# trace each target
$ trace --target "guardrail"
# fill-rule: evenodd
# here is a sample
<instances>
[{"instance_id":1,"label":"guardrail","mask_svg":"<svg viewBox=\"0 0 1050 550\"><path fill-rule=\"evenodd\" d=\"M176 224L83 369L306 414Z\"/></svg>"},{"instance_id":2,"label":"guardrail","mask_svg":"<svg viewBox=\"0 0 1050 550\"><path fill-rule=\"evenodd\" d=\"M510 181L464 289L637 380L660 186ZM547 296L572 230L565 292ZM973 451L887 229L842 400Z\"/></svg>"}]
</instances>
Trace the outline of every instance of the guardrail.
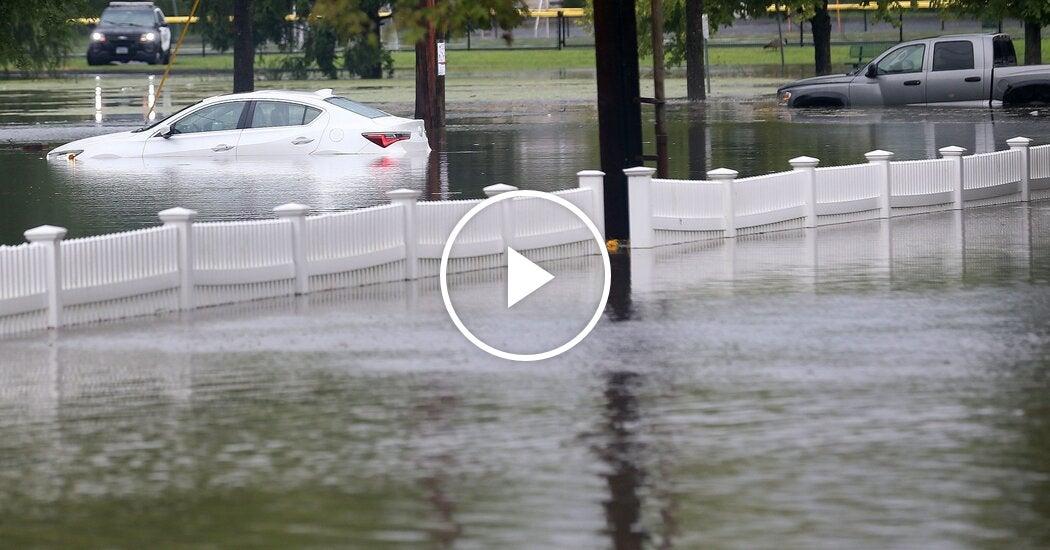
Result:
<instances>
[{"instance_id":1,"label":"guardrail","mask_svg":"<svg viewBox=\"0 0 1050 550\"><path fill-rule=\"evenodd\" d=\"M1009 150L965 156L965 149L953 146L940 149L941 159L892 161L893 153L879 150L866 153L867 164L818 168L819 159L802 156L788 161L794 170L740 179L736 171L722 168L708 172L708 180L654 179L652 168L640 167L624 170L628 177L631 248L645 248L719 237L731 238L741 234L793 228L811 228L820 225L930 211L962 208L968 203L972 205L1029 200L1033 191L1050 190L1050 145L1031 147L1029 138L1020 137L1007 140Z\"/></svg>"},{"instance_id":2,"label":"guardrail","mask_svg":"<svg viewBox=\"0 0 1050 550\"><path fill-rule=\"evenodd\" d=\"M109 235L65 240L66 228L45 225L24 232L29 244L0 247L0 333L127 317L160 311L187 310L206 306L437 275L444 243L460 217L482 200L418 202L419 190L399 189L387 193L392 203L375 207L311 216L309 206L291 203L274 208L276 219L228 222L195 222L197 212L180 207L158 213L162 226ZM565 246L592 240L590 233L578 220L561 217L539 207L533 198L507 200L502 208L485 209L462 233L451 256L450 269L459 272L502 265L507 245L539 259L595 254L594 247ZM580 172L578 188L555 192L594 219L603 219L602 173ZM484 189L488 197L517 189L511 186L495 185Z\"/></svg>"}]
</instances>

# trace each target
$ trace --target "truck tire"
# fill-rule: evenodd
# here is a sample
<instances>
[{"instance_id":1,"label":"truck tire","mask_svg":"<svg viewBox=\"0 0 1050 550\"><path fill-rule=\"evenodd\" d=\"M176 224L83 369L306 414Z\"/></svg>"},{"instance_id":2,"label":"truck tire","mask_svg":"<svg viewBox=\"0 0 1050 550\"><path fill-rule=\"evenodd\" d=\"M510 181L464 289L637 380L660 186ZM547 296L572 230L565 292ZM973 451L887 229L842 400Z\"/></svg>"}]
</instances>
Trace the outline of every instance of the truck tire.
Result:
<instances>
[{"instance_id":1,"label":"truck tire","mask_svg":"<svg viewBox=\"0 0 1050 550\"><path fill-rule=\"evenodd\" d=\"M95 66L107 64L107 62L101 60L95 57L88 53L86 56L88 66Z\"/></svg>"},{"instance_id":2,"label":"truck tire","mask_svg":"<svg viewBox=\"0 0 1050 550\"><path fill-rule=\"evenodd\" d=\"M1016 106L1034 104L1050 104L1050 85L1040 84L1032 84L1034 85L1022 86L1009 90L1005 95L1003 99L1004 104L1010 106Z\"/></svg>"}]
</instances>

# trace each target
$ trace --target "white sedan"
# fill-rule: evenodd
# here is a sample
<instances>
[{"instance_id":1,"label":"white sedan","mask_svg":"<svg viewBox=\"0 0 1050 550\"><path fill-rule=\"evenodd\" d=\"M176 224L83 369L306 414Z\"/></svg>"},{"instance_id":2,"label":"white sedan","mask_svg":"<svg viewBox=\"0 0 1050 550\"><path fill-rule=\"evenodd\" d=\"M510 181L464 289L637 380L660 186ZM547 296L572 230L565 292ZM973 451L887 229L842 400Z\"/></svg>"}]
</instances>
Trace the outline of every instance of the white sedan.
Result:
<instances>
[{"instance_id":1,"label":"white sedan","mask_svg":"<svg viewBox=\"0 0 1050 550\"><path fill-rule=\"evenodd\" d=\"M377 109L332 94L331 89L303 92L270 90L210 97L143 128L78 140L56 148L48 153L48 158L87 159L171 157L192 157L229 158L320 155L375 154L398 156L409 153L427 153L430 149L422 121L394 116Z\"/></svg>"}]
</instances>

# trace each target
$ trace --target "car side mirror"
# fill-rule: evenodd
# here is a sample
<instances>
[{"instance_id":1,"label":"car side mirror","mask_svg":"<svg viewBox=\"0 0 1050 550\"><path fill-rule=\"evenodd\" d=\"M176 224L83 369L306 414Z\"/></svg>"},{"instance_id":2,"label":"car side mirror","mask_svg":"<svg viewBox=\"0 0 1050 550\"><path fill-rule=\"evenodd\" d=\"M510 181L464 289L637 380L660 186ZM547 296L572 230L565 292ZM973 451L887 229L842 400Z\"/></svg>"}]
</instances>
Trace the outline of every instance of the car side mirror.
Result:
<instances>
[{"instance_id":1,"label":"car side mirror","mask_svg":"<svg viewBox=\"0 0 1050 550\"><path fill-rule=\"evenodd\" d=\"M157 132L153 135L156 137L161 137L165 139L169 138L177 132L172 126L165 124L159 125Z\"/></svg>"},{"instance_id":2,"label":"car side mirror","mask_svg":"<svg viewBox=\"0 0 1050 550\"><path fill-rule=\"evenodd\" d=\"M873 63L869 64L864 75L868 78L872 78L873 79L877 77L877 66Z\"/></svg>"}]
</instances>

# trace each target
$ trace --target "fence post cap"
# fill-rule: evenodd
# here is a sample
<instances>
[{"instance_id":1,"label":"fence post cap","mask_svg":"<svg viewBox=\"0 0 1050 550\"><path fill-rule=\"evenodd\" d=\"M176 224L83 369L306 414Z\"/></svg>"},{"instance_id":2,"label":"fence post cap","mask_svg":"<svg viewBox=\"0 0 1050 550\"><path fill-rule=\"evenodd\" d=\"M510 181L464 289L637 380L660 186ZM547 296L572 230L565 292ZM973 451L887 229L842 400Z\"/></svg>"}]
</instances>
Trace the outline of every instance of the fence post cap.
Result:
<instances>
[{"instance_id":1,"label":"fence post cap","mask_svg":"<svg viewBox=\"0 0 1050 550\"><path fill-rule=\"evenodd\" d=\"M598 170L584 170L577 172L577 177L605 177L605 172Z\"/></svg>"},{"instance_id":2,"label":"fence post cap","mask_svg":"<svg viewBox=\"0 0 1050 550\"><path fill-rule=\"evenodd\" d=\"M629 177L636 176L651 176L657 171L653 168L642 166L628 168L623 170L624 174Z\"/></svg>"},{"instance_id":3,"label":"fence post cap","mask_svg":"<svg viewBox=\"0 0 1050 550\"><path fill-rule=\"evenodd\" d=\"M273 208L273 211L278 217L283 218L289 217L304 216L309 213L311 207L298 203L287 203Z\"/></svg>"},{"instance_id":4,"label":"fence post cap","mask_svg":"<svg viewBox=\"0 0 1050 550\"><path fill-rule=\"evenodd\" d=\"M49 225L43 225L28 230L24 232L24 236L28 241L33 243L40 242L51 242L63 239L67 233L66 228Z\"/></svg>"},{"instance_id":5,"label":"fence post cap","mask_svg":"<svg viewBox=\"0 0 1050 550\"><path fill-rule=\"evenodd\" d=\"M801 156L789 160L790 165L795 168L815 168L819 164L820 160L812 157L805 156Z\"/></svg>"},{"instance_id":6,"label":"fence post cap","mask_svg":"<svg viewBox=\"0 0 1050 550\"><path fill-rule=\"evenodd\" d=\"M514 191L518 189L517 187L505 184L497 184L489 186L482 189L487 197L492 197L504 193Z\"/></svg>"},{"instance_id":7,"label":"fence post cap","mask_svg":"<svg viewBox=\"0 0 1050 550\"><path fill-rule=\"evenodd\" d=\"M864 155L867 160L872 161L882 161L891 159L896 155L892 152L883 150L874 150L869 152Z\"/></svg>"},{"instance_id":8,"label":"fence post cap","mask_svg":"<svg viewBox=\"0 0 1050 550\"><path fill-rule=\"evenodd\" d=\"M941 155L945 157L954 157L961 156L967 152L965 148L957 146L948 146L941 148L938 150Z\"/></svg>"},{"instance_id":9,"label":"fence post cap","mask_svg":"<svg viewBox=\"0 0 1050 550\"><path fill-rule=\"evenodd\" d=\"M708 171L707 174L708 179L713 180L727 180L734 179L738 176L739 172L731 169L723 168L718 168L713 170Z\"/></svg>"},{"instance_id":10,"label":"fence post cap","mask_svg":"<svg viewBox=\"0 0 1050 550\"><path fill-rule=\"evenodd\" d=\"M168 223L179 222L186 222L193 221L199 212L181 207L176 207L160 211L158 215L162 222Z\"/></svg>"},{"instance_id":11,"label":"fence post cap","mask_svg":"<svg viewBox=\"0 0 1050 550\"><path fill-rule=\"evenodd\" d=\"M1028 147L1033 140L1029 138L1019 136L1007 140L1006 142L1008 146L1013 147Z\"/></svg>"},{"instance_id":12,"label":"fence post cap","mask_svg":"<svg viewBox=\"0 0 1050 550\"><path fill-rule=\"evenodd\" d=\"M386 192L387 197L392 200L413 200L418 199L422 193L420 190L402 188L391 190Z\"/></svg>"}]
</instances>

